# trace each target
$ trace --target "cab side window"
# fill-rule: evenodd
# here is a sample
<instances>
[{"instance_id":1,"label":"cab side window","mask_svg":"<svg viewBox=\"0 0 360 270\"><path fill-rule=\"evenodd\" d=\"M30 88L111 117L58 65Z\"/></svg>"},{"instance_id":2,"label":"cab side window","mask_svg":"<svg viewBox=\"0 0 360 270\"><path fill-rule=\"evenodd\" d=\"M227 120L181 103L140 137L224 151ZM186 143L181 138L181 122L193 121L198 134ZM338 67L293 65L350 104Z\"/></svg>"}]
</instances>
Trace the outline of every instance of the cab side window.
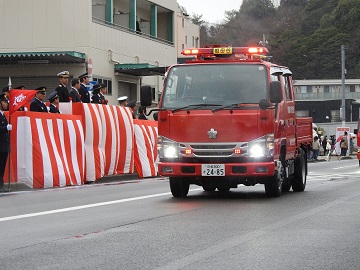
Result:
<instances>
[{"instance_id":1,"label":"cab side window","mask_svg":"<svg viewBox=\"0 0 360 270\"><path fill-rule=\"evenodd\" d=\"M289 76L285 76L283 77L284 79L284 85L285 95L287 100L292 100L291 92L291 88Z\"/></svg>"}]
</instances>

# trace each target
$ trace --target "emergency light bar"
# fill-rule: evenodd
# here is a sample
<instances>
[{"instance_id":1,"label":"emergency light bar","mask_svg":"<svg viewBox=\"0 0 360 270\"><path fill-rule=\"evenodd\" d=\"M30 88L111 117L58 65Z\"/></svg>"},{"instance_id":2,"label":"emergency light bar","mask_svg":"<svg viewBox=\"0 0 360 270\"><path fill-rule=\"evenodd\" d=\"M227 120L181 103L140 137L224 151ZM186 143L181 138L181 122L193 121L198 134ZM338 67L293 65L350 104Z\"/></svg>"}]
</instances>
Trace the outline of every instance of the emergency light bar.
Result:
<instances>
[{"instance_id":1,"label":"emergency light bar","mask_svg":"<svg viewBox=\"0 0 360 270\"><path fill-rule=\"evenodd\" d=\"M206 57L212 56L223 55L241 54L248 55L261 55L266 54L268 53L268 49L264 47L216 47L214 48L202 48L186 49L182 51L182 54L187 56L191 55L198 56L202 55Z\"/></svg>"}]
</instances>

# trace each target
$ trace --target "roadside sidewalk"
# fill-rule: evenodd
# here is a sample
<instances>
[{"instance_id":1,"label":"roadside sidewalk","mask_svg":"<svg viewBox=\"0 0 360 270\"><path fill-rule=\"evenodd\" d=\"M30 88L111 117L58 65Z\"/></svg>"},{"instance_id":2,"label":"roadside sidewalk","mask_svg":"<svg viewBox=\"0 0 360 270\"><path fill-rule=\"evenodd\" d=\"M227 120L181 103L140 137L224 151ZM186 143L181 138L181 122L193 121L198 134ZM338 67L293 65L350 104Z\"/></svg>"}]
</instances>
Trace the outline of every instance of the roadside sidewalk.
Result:
<instances>
[{"instance_id":1,"label":"roadside sidewalk","mask_svg":"<svg viewBox=\"0 0 360 270\"><path fill-rule=\"evenodd\" d=\"M339 156L341 155L335 156L337 155L330 156L330 161L338 161L352 159L357 159L356 154L351 154L353 155L345 156ZM309 164L310 163L323 162L329 161L325 159L328 157L326 156L318 156L318 160L315 162L314 160L310 159L308 159Z\"/></svg>"}]
</instances>

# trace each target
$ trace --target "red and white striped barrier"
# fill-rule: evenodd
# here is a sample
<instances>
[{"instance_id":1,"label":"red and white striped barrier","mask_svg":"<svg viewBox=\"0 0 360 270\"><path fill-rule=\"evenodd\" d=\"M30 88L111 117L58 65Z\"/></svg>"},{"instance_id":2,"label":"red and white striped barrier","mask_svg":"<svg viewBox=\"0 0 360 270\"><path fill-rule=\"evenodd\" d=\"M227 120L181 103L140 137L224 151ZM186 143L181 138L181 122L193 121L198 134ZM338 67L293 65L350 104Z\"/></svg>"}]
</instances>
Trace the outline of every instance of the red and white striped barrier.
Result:
<instances>
[{"instance_id":1,"label":"red and white striped barrier","mask_svg":"<svg viewBox=\"0 0 360 270\"><path fill-rule=\"evenodd\" d=\"M17 182L22 182L33 188L38 188L59 187L73 185L81 185L84 180L85 150L84 145L84 134L80 116L60 115L29 112L24 112L13 118L12 122L14 127L15 134L11 136L11 143L13 156L12 160ZM16 151L14 154L14 144Z\"/></svg>"},{"instance_id":2,"label":"red and white striped barrier","mask_svg":"<svg viewBox=\"0 0 360 270\"><path fill-rule=\"evenodd\" d=\"M138 173L139 177L152 177L157 176L158 170L158 163L157 140L158 130L156 121L148 120L134 120L135 136L134 154L135 160L135 166Z\"/></svg>"}]
</instances>

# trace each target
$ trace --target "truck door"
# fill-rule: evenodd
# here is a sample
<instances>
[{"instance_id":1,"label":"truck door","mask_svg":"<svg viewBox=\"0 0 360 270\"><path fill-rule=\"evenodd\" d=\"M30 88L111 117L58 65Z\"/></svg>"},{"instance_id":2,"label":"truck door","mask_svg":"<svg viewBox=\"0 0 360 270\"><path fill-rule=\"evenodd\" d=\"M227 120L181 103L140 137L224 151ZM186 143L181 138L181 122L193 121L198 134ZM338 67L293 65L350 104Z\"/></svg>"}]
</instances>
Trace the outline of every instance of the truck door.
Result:
<instances>
[{"instance_id":1,"label":"truck door","mask_svg":"<svg viewBox=\"0 0 360 270\"><path fill-rule=\"evenodd\" d=\"M295 111L294 92L292 82L292 77L290 71L284 70L282 77L282 83L284 87L285 97L285 102L284 107L285 105L284 115L286 139L286 143L287 155L286 153L287 158L294 157L296 149L296 128Z\"/></svg>"}]
</instances>

